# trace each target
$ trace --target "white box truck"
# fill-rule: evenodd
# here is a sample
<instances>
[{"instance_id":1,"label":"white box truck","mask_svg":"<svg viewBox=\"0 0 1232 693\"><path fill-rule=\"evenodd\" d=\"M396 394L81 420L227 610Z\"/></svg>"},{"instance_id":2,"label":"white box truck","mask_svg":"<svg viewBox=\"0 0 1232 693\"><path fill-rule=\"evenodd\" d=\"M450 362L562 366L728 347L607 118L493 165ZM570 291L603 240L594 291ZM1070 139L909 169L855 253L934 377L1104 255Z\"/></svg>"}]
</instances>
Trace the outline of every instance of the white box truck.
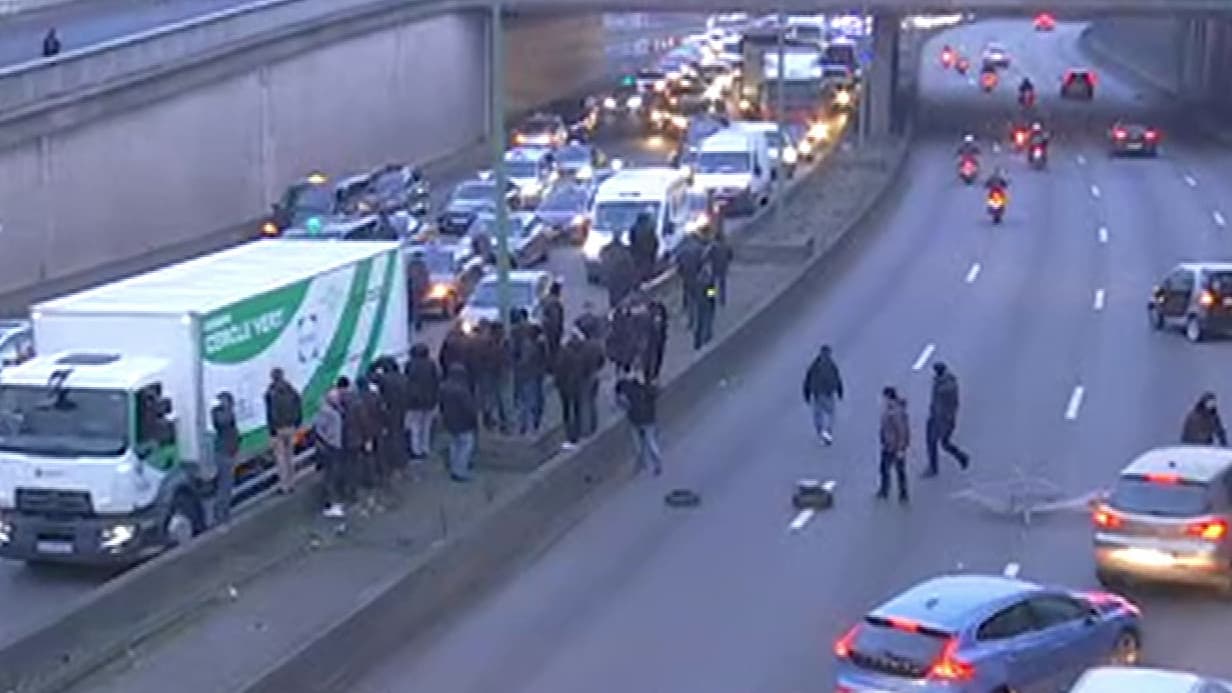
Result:
<instances>
[{"instance_id":1,"label":"white box truck","mask_svg":"<svg viewBox=\"0 0 1232 693\"><path fill-rule=\"evenodd\" d=\"M209 412L220 391L233 394L241 437L241 463L267 457L269 446L264 396L271 369L278 367L302 394L305 423L314 415L327 389L342 375L353 377L380 355L402 358L409 348L405 267L396 243L278 239L258 241L43 303L31 309L37 358L0 373L0 557L37 562L128 564L185 541L212 525L213 463Z\"/></svg>"}]
</instances>

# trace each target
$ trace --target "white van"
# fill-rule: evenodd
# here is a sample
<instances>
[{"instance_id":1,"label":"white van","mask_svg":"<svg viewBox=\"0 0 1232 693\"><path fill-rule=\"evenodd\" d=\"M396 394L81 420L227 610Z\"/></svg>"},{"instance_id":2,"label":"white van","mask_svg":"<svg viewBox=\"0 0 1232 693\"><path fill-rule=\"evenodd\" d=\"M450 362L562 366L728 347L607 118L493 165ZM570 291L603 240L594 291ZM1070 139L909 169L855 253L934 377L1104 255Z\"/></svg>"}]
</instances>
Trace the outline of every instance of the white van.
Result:
<instances>
[{"instance_id":1,"label":"white van","mask_svg":"<svg viewBox=\"0 0 1232 693\"><path fill-rule=\"evenodd\" d=\"M788 180L793 177L798 162L799 154L790 132L782 132L777 122L769 121L739 121L733 125L746 131L762 137L766 142L768 157L777 167L782 151L782 165ZM772 174L772 179L777 180L777 168Z\"/></svg>"},{"instance_id":2,"label":"white van","mask_svg":"<svg viewBox=\"0 0 1232 693\"><path fill-rule=\"evenodd\" d=\"M769 155L765 137L756 133L751 133L736 124L709 137L700 144L692 169L696 184L713 192L729 214L753 214L759 206L768 204L773 193L774 162Z\"/></svg>"},{"instance_id":3,"label":"white van","mask_svg":"<svg viewBox=\"0 0 1232 693\"><path fill-rule=\"evenodd\" d=\"M582 250L588 282L601 281L600 253L617 237L628 243L628 233L640 213L647 213L655 222L656 234L659 241L659 256L661 261L667 261L685 233L689 215L688 194L689 185L686 175L676 168L662 167L648 167L622 170L599 185L591 206L589 231Z\"/></svg>"}]
</instances>

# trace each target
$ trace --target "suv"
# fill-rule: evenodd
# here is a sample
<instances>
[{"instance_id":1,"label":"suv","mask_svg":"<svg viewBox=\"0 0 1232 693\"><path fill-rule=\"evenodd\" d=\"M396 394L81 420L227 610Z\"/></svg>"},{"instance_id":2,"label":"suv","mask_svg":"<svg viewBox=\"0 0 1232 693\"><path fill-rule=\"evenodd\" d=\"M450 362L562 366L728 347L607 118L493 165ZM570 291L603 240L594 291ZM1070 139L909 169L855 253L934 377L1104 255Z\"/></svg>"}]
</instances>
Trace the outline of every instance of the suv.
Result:
<instances>
[{"instance_id":1,"label":"suv","mask_svg":"<svg viewBox=\"0 0 1232 693\"><path fill-rule=\"evenodd\" d=\"M526 119L514 132L513 141L516 146L532 146L557 147L567 143L569 131L562 117L558 115L543 113L537 113Z\"/></svg>"},{"instance_id":2,"label":"suv","mask_svg":"<svg viewBox=\"0 0 1232 693\"><path fill-rule=\"evenodd\" d=\"M1211 332L1225 332L1232 327L1232 263L1184 263L1173 269L1153 291L1147 309L1151 326L1158 331L1171 326L1181 326L1190 342L1200 342Z\"/></svg>"},{"instance_id":3,"label":"suv","mask_svg":"<svg viewBox=\"0 0 1232 693\"><path fill-rule=\"evenodd\" d=\"M1074 69L1066 71L1062 79L1060 94L1062 98L1085 100L1092 100L1094 96L1096 81L1094 73L1086 69Z\"/></svg>"},{"instance_id":4,"label":"suv","mask_svg":"<svg viewBox=\"0 0 1232 693\"><path fill-rule=\"evenodd\" d=\"M1126 577L1144 578L1164 582L1212 585L1232 595L1232 540L1229 536L1229 525L1232 520L1232 450L1204 446L1176 446L1153 449L1134 459L1122 472L1113 490L1095 504L1092 515L1097 578L1106 586Z\"/></svg>"}]
</instances>

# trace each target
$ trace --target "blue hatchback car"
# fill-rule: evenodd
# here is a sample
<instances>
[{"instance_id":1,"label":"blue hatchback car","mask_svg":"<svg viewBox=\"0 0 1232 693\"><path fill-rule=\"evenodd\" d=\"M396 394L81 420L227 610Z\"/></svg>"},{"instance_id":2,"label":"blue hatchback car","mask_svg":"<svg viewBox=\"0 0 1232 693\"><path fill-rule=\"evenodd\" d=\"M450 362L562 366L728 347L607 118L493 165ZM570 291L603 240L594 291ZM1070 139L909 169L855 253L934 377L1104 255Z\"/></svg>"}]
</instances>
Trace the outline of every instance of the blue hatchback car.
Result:
<instances>
[{"instance_id":1,"label":"blue hatchback car","mask_svg":"<svg viewBox=\"0 0 1232 693\"><path fill-rule=\"evenodd\" d=\"M1080 592L1044 586L1000 576L954 575L937 577L917 585L873 610L835 644L838 667L836 693L908 691L915 693L1028 693L1065 690L1089 667L1106 663L1135 664L1139 657L1141 641L1138 607L1121 596L1105 592Z\"/></svg>"}]
</instances>

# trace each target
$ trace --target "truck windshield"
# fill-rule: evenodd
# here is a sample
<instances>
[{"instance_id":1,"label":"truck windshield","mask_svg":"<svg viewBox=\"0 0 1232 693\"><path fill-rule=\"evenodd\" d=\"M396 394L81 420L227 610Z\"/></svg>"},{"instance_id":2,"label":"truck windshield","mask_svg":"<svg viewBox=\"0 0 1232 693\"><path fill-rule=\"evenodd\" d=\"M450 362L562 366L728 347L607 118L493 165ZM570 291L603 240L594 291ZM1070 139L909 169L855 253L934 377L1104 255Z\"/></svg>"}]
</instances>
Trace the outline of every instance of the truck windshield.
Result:
<instances>
[{"instance_id":1,"label":"truck windshield","mask_svg":"<svg viewBox=\"0 0 1232 693\"><path fill-rule=\"evenodd\" d=\"M603 230L625 232L631 228L640 214L645 213L653 220L658 220L660 207L659 203L652 202L623 201L619 202L614 201L600 203L595 207L594 222L594 227Z\"/></svg>"},{"instance_id":2,"label":"truck windshield","mask_svg":"<svg viewBox=\"0 0 1232 693\"><path fill-rule=\"evenodd\" d=\"M114 456L123 453L128 444L129 418L127 393L119 390L81 390L67 389L56 391L43 387L21 386L0 386L0 451L63 456Z\"/></svg>"},{"instance_id":3,"label":"truck windshield","mask_svg":"<svg viewBox=\"0 0 1232 693\"><path fill-rule=\"evenodd\" d=\"M749 153L743 152L709 152L703 151L699 156L696 168L698 173L707 174L740 173L746 173L751 169Z\"/></svg>"},{"instance_id":4,"label":"truck windshield","mask_svg":"<svg viewBox=\"0 0 1232 693\"><path fill-rule=\"evenodd\" d=\"M333 211L334 201L332 192L323 185L307 185L292 190L289 196L288 206L292 215L291 223L296 226L304 224L309 218L327 216Z\"/></svg>"}]
</instances>

